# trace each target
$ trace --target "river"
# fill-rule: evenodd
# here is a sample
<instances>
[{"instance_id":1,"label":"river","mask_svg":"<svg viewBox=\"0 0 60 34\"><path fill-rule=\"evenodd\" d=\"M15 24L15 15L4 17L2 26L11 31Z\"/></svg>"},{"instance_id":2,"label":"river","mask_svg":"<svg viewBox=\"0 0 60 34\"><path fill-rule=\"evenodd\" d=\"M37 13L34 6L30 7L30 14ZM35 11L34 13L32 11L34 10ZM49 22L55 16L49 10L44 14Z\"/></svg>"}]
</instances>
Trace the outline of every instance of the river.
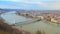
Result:
<instances>
[{"instance_id":1,"label":"river","mask_svg":"<svg viewBox=\"0 0 60 34\"><path fill-rule=\"evenodd\" d=\"M22 28L22 29L31 33L32 34L36 34L36 33L38 30L42 32L44 32L44 34L60 34L60 27L55 26L57 25L54 26L50 24L49 25L47 21L47 24L46 22L42 20L43 21L35 22L33 24L33 22L29 24L24 24L20 25L22 24L18 24L15 26L19 28L18 29ZM19 15L13 14L16 12L7 12L9 13L5 13L0 16L7 22L5 23L7 23L11 25L11 24L20 23L18 22L27 23L23 21L33 20L32 19L28 19L22 16L17 16ZM23 27L20 27L21 26Z\"/></svg>"}]
</instances>

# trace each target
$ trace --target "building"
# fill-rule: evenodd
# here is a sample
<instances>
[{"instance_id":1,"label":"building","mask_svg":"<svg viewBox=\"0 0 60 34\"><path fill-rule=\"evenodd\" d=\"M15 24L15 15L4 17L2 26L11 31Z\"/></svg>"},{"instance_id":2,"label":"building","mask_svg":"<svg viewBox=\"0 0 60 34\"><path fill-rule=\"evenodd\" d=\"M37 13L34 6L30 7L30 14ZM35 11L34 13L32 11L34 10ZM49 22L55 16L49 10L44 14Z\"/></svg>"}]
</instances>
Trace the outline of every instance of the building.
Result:
<instances>
[{"instance_id":1,"label":"building","mask_svg":"<svg viewBox=\"0 0 60 34\"><path fill-rule=\"evenodd\" d=\"M51 21L56 23L59 24L60 24L60 18L52 18Z\"/></svg>"},{"instance_id":2,"label":"building","mask_svg":"<svg viewBox=\"0 0 60 34\"><path fill-rule=\"evenodd\" d=\"M43 16L37 16L37 18L45 19L44 18Z\"/></svg>"}]
</instances>

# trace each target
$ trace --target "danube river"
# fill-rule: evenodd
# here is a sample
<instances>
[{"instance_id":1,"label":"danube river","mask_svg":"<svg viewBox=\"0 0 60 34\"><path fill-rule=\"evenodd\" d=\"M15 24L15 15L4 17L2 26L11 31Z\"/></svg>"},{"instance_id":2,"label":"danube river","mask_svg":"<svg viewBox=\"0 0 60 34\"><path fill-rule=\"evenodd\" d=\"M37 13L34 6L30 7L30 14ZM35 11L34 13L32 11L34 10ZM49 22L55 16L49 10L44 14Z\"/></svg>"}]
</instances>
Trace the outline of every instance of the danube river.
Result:
<instances>
[{"instance_id":1,"label":"danube river","mask_svg":"<svg viewBox=\"0 0 60 34\"><path fill-rule=\"evenodd\" d=\"M43 21L45 20L35 22L34 23L32 19L28 19L22 16L17 16L19 15L13 14L16 12L7 12L9 13L5 13L0 16L5 20L5 22L11 25L17 23L18 23L16 26L17 28L18 26L18 29L22 28L22 29L31 33L32 34L36 34L37 31L41 31L42 33L43 34L43 33L46 34L60 34L60 27L56 27L58 26L56 24L52 25L54 24L47 24L50 22ZM31 23L27 24L28 21L31 21ZM19 22L23 23L24 24L20 24ZM24 22L25 21L27 22ZM25 25L25 23L26 23L26 24Z\"/></svg>"}]
</instances>

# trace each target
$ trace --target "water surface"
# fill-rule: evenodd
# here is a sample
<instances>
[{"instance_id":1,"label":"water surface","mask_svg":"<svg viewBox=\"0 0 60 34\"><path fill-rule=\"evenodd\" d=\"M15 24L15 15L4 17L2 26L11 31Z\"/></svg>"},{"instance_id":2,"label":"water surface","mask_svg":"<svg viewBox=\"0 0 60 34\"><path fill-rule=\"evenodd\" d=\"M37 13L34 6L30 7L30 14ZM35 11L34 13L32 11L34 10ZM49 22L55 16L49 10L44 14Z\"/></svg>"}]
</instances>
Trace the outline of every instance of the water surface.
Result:
<instances>
[{"instance_id":1,"label":"water surface","mask_svg":"<svg viewBox=\"0 0 60 34\"><path fill-rule=\"evenodd\" d=\"M22 16L16 15L15 13L17 12L13 11L14 12L10 11L12 12L8 12L1 15L1 17L7 22L5 23L12 24L22 22L30 20L31 20L33 19L28 19Z\"/></svg>"}]
</instances>

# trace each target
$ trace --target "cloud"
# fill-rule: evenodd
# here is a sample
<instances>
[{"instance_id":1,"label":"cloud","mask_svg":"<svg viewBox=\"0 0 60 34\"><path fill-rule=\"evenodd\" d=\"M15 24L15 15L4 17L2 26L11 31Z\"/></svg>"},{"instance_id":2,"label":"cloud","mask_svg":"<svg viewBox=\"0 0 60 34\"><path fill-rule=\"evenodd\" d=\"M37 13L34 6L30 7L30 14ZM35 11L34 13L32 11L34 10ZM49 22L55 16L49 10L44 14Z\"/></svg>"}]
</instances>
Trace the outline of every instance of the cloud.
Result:
<instances>
[{"instance_id":1,"label":"cloud","mask_svg":"<svg viewBox=\"0 0 60 34\"><path fill-rule=\"evenodd\" d=\"M30 3L30 5L35 4L40 6L44 6L42 7L49 9L47 8L52 9L60 9L60 0L6 0L4 1L9 1L18 3L18 4L21 3L29 4L27 5L28 7ZM11 7L16 8L14 7L18 8L21 6L10 6L9 9L10 7L13 8ZM27 6L25 5L21 7ZM6 6L5 9L7 7L9 6ZM3 6L0 7L2 7L5 8ZM5 0L1 0L3 1ZM17 5L17 4L16 4L16 5Z\"/></svg>"},{"instance_id":2,"label":"cloud","mask_svg":"<svg viewBox=\"0 0 60 34\"><path fill-rule=\"evenodd\" d=\"M60 9L60 2L52 2L50 3L46 3L45 6L46 4L45 8L56 9L54 10Z\"/></svg>"},{"instance_id":3,"label":"cloud","mask_svg":"<svg viewBox=\"0 0 60 34\"><path fill-rule=\"evenodd\" d=\"M0 8L12 8L10 9L14 8L12 9L18 9L22 7L20 6L16 7L18 6L12 6L0 5Z\"/></svg>"},{"instance_id":4,"label":"cloud","mask_svg":"<svg viewBox=\"0 0 60 34\"><path fill-rule=\"evenodd\" d=\"M42 7L49 9L47 8L56 10L60 9L60 0L18 0L16 0L20 2L21 1L22 3L31 4L35 4L40 6L44 6Z\"/></svg>"}]
</instances>

